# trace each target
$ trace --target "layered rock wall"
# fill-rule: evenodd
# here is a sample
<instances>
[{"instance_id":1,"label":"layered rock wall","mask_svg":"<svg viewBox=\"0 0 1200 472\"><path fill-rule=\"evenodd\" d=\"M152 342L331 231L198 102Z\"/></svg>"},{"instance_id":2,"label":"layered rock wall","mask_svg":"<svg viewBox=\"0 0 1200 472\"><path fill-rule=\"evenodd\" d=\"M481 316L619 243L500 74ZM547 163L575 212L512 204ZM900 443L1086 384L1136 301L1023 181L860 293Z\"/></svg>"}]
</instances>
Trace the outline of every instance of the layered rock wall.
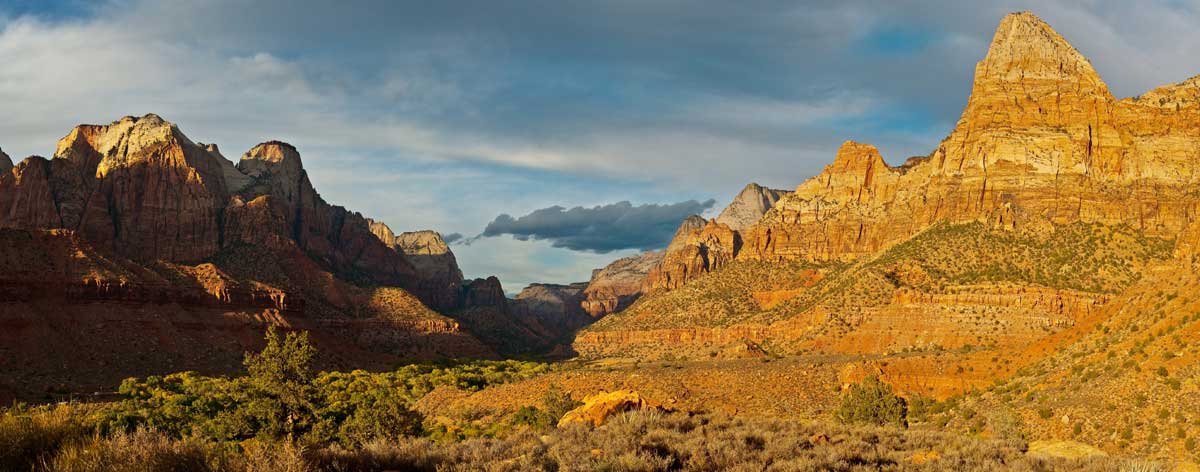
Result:
<instances>
[{"instance_id":1,"label":"layered rock wall","mask_svg":"<svg viewBox=\"0 0 1200 472\"><path fill-rule=\"evenodd\" d=\"M1172 237L1197 218L1189 188L1196 183L1200 151L1200 87L1196 79L1157 89L1140 97L1116 101L1088 61L1047 25L1029 13L1020 13L1007 16L998 29L987 56L978 65L971 97L955 129L929 157L914 159L899 167L888 167L874 147L852 142L844 144L833 164L786 196L758 224L744 232L745 249L738 257L765 259L847 260L878 251L938 222L986 221L1000 227L1064 224L1078 221L1131 226L1154 236Z\"/></svg>"},{"instance_id":2,"label":"layered rock wall","mask_svg":"<svg viewBox=\"0 0 1200 472\"><path fill-rule=\"evenodd\" d=\"M663 260L664 251L651 251L645 253L620 259L611 263L604 268L595 270L584 292L584 298L581 302L582 309L594 319L622 310L630 305L641 295L643 281L652 269Z\"/></svg>"},{"instance_id":3,"label":"layered rock wall","mask_svg":"<svg viewBox=\"0 0 1200 472\"><path fill-rule=\"evenodd\" d=\"M0 172L0 227L31 229L64 229L73 231L96 246L141 261L199 262L235 244L248 243L273 247L296 246L325 268L350 279L417 289L421 279L404 255L383 244L371 231L368 221L359 214L326 203L311 185L295 147L276 141L262 143L247 152L236 166L222 156L216 146L193 143L176 126L152 114L139 118L127 117L106 126L80 125L59 142L53 159L29 157L7 172ZM429 293L431 305L442 301Z\"/></svg>"}]
</instances>

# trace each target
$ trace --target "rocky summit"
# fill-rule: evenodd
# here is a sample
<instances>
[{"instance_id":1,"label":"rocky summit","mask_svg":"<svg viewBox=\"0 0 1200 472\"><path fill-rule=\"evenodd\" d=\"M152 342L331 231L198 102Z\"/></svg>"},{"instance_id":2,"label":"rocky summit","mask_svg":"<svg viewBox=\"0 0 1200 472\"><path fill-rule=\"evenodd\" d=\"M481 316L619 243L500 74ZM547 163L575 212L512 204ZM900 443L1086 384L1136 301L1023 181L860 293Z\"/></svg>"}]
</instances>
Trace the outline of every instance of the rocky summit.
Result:
<instances>
[{"instance_id":1,"label":"rocky summit","mask_svg":"<svg viewBox=\"0 0 1200 472\"><path fill-rule=\"evenodd\" d=\"M716 221L734 230L741 230L757 223L767 211L771 209L779 199L789 192L785 190L780 190L765 188L755 183L751 183L742 189L730 204L717 216Z\"/></svg>"},{"instance_id":2,"label":"rocky summit","mask_svg":"<svg viewBox=\"0 0 1200 472\"><path fill-rule=\"evenodd\" d=\"M327 202L312 187L296 147L277 141L262 142L244 154L236 165L224 157L216 146L193 142L171 123L154 114L124 118L107 125L80 125L61 139L52 158L29 157L0 173L0 237L4 238L0 287L0 323L4 324L6 359L14 368L1 380L0 397L24 397L53 388L101 388L129 375L189 369L219 372L238 368L243 350L259 341L264 325L276 325L313 331L319 343L340 354L340 365L384 365L396 359L467 355L489 357L495 354L455 321L428 308L452 308L459 305L461 274L446 246L434 233L404 233L391 245L375 234L372 220ZM90 369L72 365L77 361L100 366ZM69 351L69 361L51 361ZM166 344L141 342L156 337ZM222 333L241 333L224 340Z\"/></svg>"},{"instance_id":3,"label":"rocky summit","mask_svg":"<svg viewBox=\"0 0 1200 472\"><path fill-rule=\"evenodd\" d=\"M642 283L647 294L624 311L609 316L578 334L573 349L586 356L720 356L745 342L777 354L821 353L936 353L948 349L973 350L983 346L995 362L974 372L944 371L938 355L911 355L878 368L896 384L925 394L946 395L1002 377L1055 351L1049 347L1035 355L1021 349L1032 343L1056 343L1086 320L1123 307L1113 300L1153 273L1177 270L1187 262L1200 203L1194 191L1200 142L1200 83L1195 78L1126 99L1116 99L1085 57L1032 13L1014 13L1000 22L986 56L977 64L971 96L955 128L930 154L891 166L874 146L847 140L822 172L775 200L759 217L707 221L697 216L684 222L662 259ZM752 184L733 203L740 208L763 208L769 200Z\"/></svg>"}]
</instances>

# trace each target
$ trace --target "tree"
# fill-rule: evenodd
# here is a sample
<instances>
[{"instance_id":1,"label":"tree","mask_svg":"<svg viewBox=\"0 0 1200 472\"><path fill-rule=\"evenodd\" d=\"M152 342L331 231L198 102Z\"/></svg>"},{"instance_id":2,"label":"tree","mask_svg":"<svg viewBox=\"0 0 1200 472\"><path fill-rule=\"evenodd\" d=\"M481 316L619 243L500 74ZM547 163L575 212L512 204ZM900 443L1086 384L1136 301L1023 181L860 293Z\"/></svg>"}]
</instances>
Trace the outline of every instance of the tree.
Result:
<instances>
[{"instance_id":1,"label":"tree","mask_svg":"<svg viewBox=\"0 0 1200 472\"><path fill-rule=\"evenodd\" d=\"M266 345L260 353L247 353L243 362L249 374L248 379L252 392L248 407L253 416L261 422L259 432L272 436L287 436L289 440L311 428L316 421L315 408L316 391L313 385L314 373L311 367L317 351L310 343L307 332L299 333L288 333L283 338L273 326L266 331Z\"/></svg>"},{"instance_id":2,"label":"tree","mask_svg":"<svg viewBox=\"0 0 1200 472\"><path fill-rule=\"evenodd\" d=\"M852 385L847 393L843 396L840 406L834 413L837 420L843 423L852 424L893 425L900 427L907 427L907 404L903 398L895 394L891 386L879 380L878 376L870 376L858 384Z\"/></svg>"}]
</instances>

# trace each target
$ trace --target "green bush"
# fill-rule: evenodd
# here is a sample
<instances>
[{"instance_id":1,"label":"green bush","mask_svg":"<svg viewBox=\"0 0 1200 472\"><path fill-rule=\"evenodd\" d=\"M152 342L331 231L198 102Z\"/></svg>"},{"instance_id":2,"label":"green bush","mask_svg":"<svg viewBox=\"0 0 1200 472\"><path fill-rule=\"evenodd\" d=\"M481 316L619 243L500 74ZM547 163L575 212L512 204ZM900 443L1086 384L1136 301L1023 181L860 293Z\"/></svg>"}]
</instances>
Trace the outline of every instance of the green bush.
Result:
<instances>
[{"instance_id":1,"label":"green bush","mask_svg":"<svg viewBox=\"0 0 1200 472\"><path fill-rule=\"evenodd\" d=\"M907 427L907 402L901 397L895 394L892 387L883 382L876 376L869 376L860 383L852 386L842 399L840 405L834 413L835 418L842 423L852 424L891 425L902 427Z\"/></svg>"},{"instance_id":2,"label":"green bush","mask_svg":"<svg viewBox=\"0 0 1200 472\"><path fill-rule=\"evenodd\" d=\"M482 361L462 364L442 363L408 365L391 372L373 373L360 370L314 374L311 367L316 352L303 334L281 335L273 330L267 332L267 345L262 352L245 356L249 375L231 378L208 377L192 372L125 380L119 390L127 399L102 409L94 426L104 435L149 428L174 438L193 437L219 442L240 442L248 439L277 440L288 438L303 445L320 446L336 443L348 447L356 447L373 440L393 440L400 437L433 433L422 429L423 417L411 409L412 404L436 387L449 386L474 391L493 385L531 377L549 370L545 364L515 361Z\"/></svg>"}]
</instances>

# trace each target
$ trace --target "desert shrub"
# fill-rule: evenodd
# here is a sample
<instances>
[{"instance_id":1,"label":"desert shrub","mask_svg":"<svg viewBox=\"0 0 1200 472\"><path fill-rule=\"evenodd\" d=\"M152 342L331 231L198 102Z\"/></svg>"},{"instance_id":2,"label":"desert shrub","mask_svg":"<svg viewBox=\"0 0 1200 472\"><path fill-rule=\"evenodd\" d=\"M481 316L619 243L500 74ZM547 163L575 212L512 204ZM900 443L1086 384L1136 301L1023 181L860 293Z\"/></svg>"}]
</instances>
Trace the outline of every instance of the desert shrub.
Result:
<instances>
[{"instance_id":1,"label":"desert shrub","mask_svg":"<svg viewBox=\"0 0 1200 472\"><path fill-rule=\"evenodd\" d=\"M869 376L860 383L851 386L848 392L844 394L840 404L834 413L835 418L842 423L851 424L892 425L900 427L907 427L907 404L903 398L895 394L891 386L883 382L876 376Z\"/></svg>"},{"instance_id":2,"label":"desert shrub","mask_svg":"<svg viewBox=\"0 0 1200 472\"><path fill-rule=\"evenodd\" d=\"M59 405L61 406L28 408L18 406L4 411L0 416L0 470L27 470L52 456L65 444L87 436L90 432L83 421L83 414L76 405Z\"/></svg>"},{"instance_id":3,"label":"desert shrub","mask_svg":"<svg viewBox=\"0 0 1200 472\"><path fill-rule=\"evenodd\" d=\"M422 433L422 415L410 409L406 401L394 396L385 396L367 404L363 404L353 410L351 414L342 421L337 434L338 441L342 444L357 446L373 440L393 440L408 436L415 436Z\"/></svg>"},{"instance_id":4,"label":"desert shrub","mask_svg":"<svg viewBox=\"0 0 1200 472\"><path fill-rule=\"evenodd\" d=\"M309 446L324 446L333 443L354 447L376 439L390 439L428 433L422 430L423 417L411 409L413 403L435 388L449 386L474 391L493 385L531 377L547 371L547 364L516 361L445 362L407 365L390 372L372 373L364 371L313 373L311 366L316 352L303 334L282 335L269 330L266 345L262 352L245 356L248 375L233 378L209 377L190 372L125 380L119 389L126 399L103 409L97 427L105 434L149 428L177 438L193 436L217 442L239 442L254 438L267 441L289 438Z\"/></svg>"},{"instance_id":5,"label":"desert shrub","mask_svg":"<svg viewBox=\"0 0 1200 472\"><path fill-rule=\"evenodd\" d=\"M523 406L516 411L512 416L510 420L513 425L522 426L527 426L539 430L543 430L548 429L557 423L551 414L534 406Z\"/></svg>"},{"instance_id":6,"label":"desert shrub","mask_svg":"<svg viewBox=\"0 0 1200 472\"><path fill-rule=\"evenodd\" d=\"M1049 407L1042 406L1037 411L1038 416L1043 419L1047 419L1051 418L1054 414L1053 410Z\"/></svg>"},{"instance_id":7,"label":"desert shrub","mask_svg":"<svg viewBox=\"0 0 1200 472\"><path fill-rule=\"evenodd\" d=\"M251 439L232 447L191 438L181 439L147 429L73 441L42 462L26 467L4 469L65 472L112 470L140 472L174 471L285 472L359 472L389 470L435 471L678 470L831 470L854 471L891 470L1069 470L1116 471L1117 465L1104 459L1073 460L1029 458L1023 441L973 438L949 432L816 423L793 420L740 418L679 413L633 414L600 428L575 424L542 432L518 431L501 438L481 438L442 442L421 438L374 439L349 448L336 443L323 447L305 447L283 440ZM942 457L922 467L909 466L911 457L934 449Z\"/></svg>"},{"instance_id":8,"label":"desert shrub","mask_svg":"<svg viewBox=\"0 0 1200 472\"><path fill-rule=\"evenodd\" d=\"M568 412L577 408L583 404L583 401L576 400L568 394L561 391L555 386L551 386L545 394L542 401L546 411L553 420L555 424Z\"/></svg>"},{"instance_id":9,"label":"desert shrub","mask_svg":"<svg viewBox=\"0 0 1200 472\"><path fill-rule=\"evenodd\" d=\"M942 411L941 405L934 399L930 397L918 394L911 397L908 401L908 409L907 414L908 418L914 421L921 422L928 421L931 416Z\"/></svg>"},{"instance_id":10,"label":"desert shrub","mask_svg":"<svg viewBox=\"0 0 1200 472\"><path fill-rule=\"evenodd\" d=\"M208 446L193 440L173 440L169 436L149 430L143 429L130 433L118 433L108 438L67 445L54 456L49 469L58 472L103 472L112 471L147 472L165 471L180 472L200 472L224 469L224 457Z\"/></svg>"}]
</instances>

